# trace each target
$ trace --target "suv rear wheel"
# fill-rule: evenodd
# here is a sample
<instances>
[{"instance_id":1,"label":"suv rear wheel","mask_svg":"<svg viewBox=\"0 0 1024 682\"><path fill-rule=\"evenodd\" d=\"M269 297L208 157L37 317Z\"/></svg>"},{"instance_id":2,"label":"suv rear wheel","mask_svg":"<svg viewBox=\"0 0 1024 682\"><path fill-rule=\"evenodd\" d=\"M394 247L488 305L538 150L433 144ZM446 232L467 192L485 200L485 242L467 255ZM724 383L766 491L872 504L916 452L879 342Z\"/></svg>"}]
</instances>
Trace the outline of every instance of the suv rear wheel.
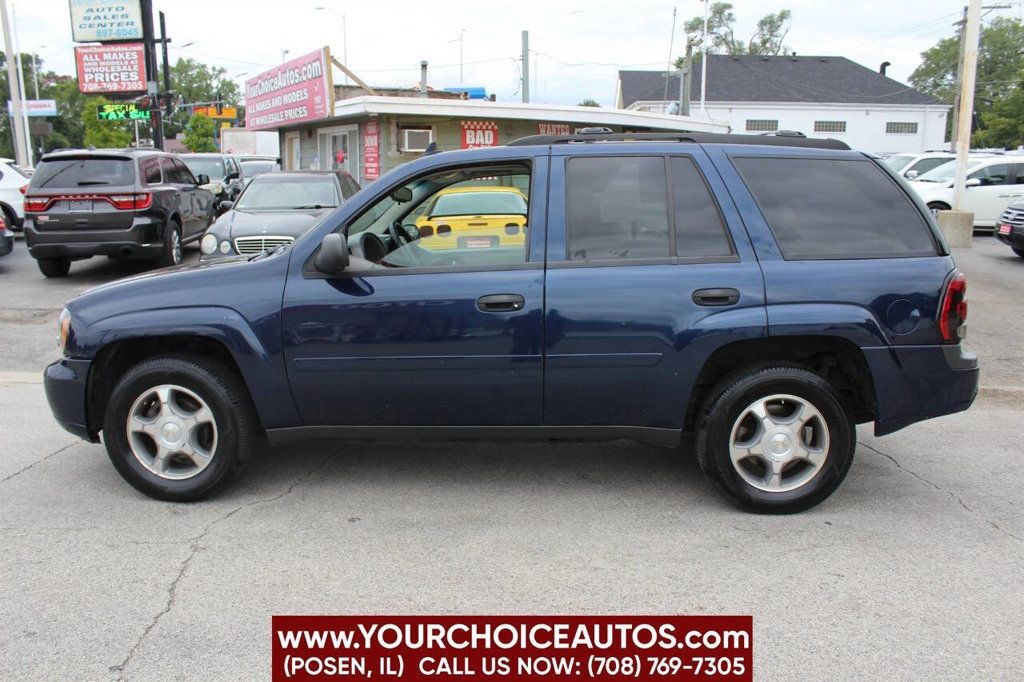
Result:
<instances>
[{"instance_id":1,"label":"suv rear wheel","mask_svg":"<svg viewBox=\"0 0 1024 682\"><path fill-rule=\"evenodd\" d=\"M57 278L67 276L69 272L71 263L70 259L66 258L42 258L37 260L37 265L42 274L48 278Z\"/></svg>"},{"instance_id":2,"label":"suv rear wheel","mask_svg":"<svg viewBox=\"0 0 1024 682\"><path fill-rule=\"evenodd\" d=\"M104 423L103 438L109 456L116 469L129 484L150 497L173 501L195 501L210 495L238 473L252 446L258 428L246 387L235 373L216 362L187 356L168 356L146 360L131 368L115 387L110 397Z\"/></svg>"},{"instance_id":3,"label":"suv rear wheel","mask_svg":"<svg viewBox=\"0 0 1024 682\"><path fill-rule=\"evenodd\" d=\"M805 369L787 366L770 366L727 378L715 388L702 414L697 434L696 453L701 468L716 490L741 509L761 513L795 513L817 505L837 489L851 466L856 443L854 423L844 407L840 394L822 377Z\"/></svg>"},{"instance_id":4,"label":"suv rear wheel","mask_svg":"<svg viewBox=\"0 0 1024 682\"><path fill-rule=\"evenodd\" d=\"M174 221L169 222L165 231L163 250L159 259L159 264L164 267L178 265L183 261L183 251L180 225Z\"/></svg>"}]
</instances>

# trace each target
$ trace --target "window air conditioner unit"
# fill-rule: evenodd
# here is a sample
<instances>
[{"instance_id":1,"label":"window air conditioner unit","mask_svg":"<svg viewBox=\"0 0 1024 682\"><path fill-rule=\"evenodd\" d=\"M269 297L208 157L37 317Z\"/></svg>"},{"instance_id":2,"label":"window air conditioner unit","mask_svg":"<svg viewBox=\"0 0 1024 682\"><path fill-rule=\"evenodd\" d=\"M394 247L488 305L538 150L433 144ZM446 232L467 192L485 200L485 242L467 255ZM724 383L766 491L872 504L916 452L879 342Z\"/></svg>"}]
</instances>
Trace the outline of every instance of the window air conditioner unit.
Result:
<instances>
[{"instance_id":1,"label":"window air conditioner unit","mask_svg":"<svg viewBox=\"0 0 1024 682\"><path fill-rule=\"evenodd\" d=\"M408 128L401 129L401 147L399 151L404 152L424 152L430 143L434 140L433 130L429 128L418 129Z\"/></svg>"}]
</instances>

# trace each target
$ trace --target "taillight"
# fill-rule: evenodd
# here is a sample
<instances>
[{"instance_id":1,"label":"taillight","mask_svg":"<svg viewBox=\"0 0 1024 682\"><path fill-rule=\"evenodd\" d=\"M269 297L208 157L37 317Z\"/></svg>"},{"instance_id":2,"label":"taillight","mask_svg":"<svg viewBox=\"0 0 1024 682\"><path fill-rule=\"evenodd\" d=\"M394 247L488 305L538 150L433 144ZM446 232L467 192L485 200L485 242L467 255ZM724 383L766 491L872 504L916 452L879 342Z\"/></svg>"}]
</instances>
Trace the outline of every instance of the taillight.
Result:
<instances>
[{"instance_id":1,"label":"taillight","mask_svg":"<svg viewBox=\"0 0 1024 682\"><path fill-rule=\"evenodd\" d=\"M434 233L434 229L433 226L429 225L423 225L418 228L419 238L431 237Z\"/></svg>"},{"instance_id":2,"label":"taillight","mask_svg":"<svg viewBox=\"0 0 1024 682\"><path fill-rule=\"evenodd\" d=\"M113 206L120 210L142 210L150 207L152 203L152 193L137 193L135 194L111 195L107 198Z\"/></svg>"},{"instance_id":3,"label":"taillight","mask_svg":"<svg viewBox=\"0 0 1024 682\"><path fill-rule=\"evenodd\" d=\"M27 184L20 186L19 190L22 195L25 195L27 191L28 187L28 185Z\"/></svg>"},{"instance_id":4,"label":"taillight","mask_svg":"<svg viewBox=\"0 0 1024 682\"><path fill-rule=\"evenodd\" d=\"M23 202L24 211L29 212L42 212L46 210L50 203L50 199L47 197L28 197L26 196Z\"/></svg>"},{"instance_id":5,"label":"taillight","mask_svg":"<svg viewBox=\"0 0 1024 682\"><path fill-rule=\"evenodd\" d=\"M957 269L948 280L942 299L938 323L941 339L945 342L955 343L960 341L960 331L966 322L967 314L966 287L966 277Z\"/></svg>"},{"instance_id":6,"label":"taillight","mask_svg":"<svg viewBox=\"0 0 1024 682\"><path fill-rule=\"evenodd\" d=\"M436 234L439 236L443 236L451 234L452 228L448 225L438 225L436 228Z\"/></svg>"}]
</instances>

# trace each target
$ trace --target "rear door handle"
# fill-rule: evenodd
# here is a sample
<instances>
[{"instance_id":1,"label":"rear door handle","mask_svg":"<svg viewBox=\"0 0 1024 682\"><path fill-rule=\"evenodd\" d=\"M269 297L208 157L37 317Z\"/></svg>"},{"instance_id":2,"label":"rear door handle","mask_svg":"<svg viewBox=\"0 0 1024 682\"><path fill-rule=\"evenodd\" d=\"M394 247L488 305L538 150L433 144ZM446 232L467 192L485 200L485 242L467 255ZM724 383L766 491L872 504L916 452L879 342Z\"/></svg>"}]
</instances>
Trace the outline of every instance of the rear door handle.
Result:
<instances>
[{"instance_id":1,"label":"rear door handle","mask_svg":"<svg viewBox=\"0 0 1024 682\"><path fill-rule=\"evenodd\" d=\"M523 296L516 294L494 294L481 297L477 299L477 307L484 312L512 312L520 310L525 306L525 300Z\"/></svg>"},{"instance_id":2,"label":"rear door handle","mask_svg":"<svg viewBox=\"0 0 1024 682\"><path fill-rule=\"evenodd\" d=\"M692 296L693 300L697 305L706 306L727 306L736 304L739 301L740 295L738 290L733 288L706 288L694 291Z\"/></svg>"}]
</instances>

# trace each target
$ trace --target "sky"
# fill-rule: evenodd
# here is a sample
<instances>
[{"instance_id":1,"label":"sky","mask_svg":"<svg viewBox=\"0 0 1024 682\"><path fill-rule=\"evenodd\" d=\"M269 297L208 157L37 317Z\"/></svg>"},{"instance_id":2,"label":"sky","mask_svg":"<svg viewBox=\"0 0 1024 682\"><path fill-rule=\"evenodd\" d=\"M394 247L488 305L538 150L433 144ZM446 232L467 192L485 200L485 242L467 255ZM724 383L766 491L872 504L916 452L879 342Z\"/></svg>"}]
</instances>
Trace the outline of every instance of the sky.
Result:
<instances>
[{"instance_id":1,"label":"sky","mask_svg":"<svg viewBox=\"0 0 1024 682\"><path fill-rule=\"evenodd\" d=\"M530 31L531 101L571 105L591 97L606 107L613 104L618 69L664 69L669 59L679 56L685 41L682 23L703 13L702 1L646 2L639 0L540 1L398 0L346 2L339 0L212 0L154 0L154 9L166 12L172 62L181 55L223 68L239 83L280 63L285 49L292 58L328 45L339 60L346 54L349 67L370 85L411 86L419 80L419 60L430 62L429 85L438 88L460 85L460 42L463 85L481 85L504 101L520 101L521 30ZM749 39L760 16L787 8L793 15L785 45L799 54L844 56L873 69L883 61L892 62L887 74L904 83L919 62L921 52L952 32L966 0L734 0L737 38ZM75 70L67 0L13 0L20 50L39 53L46 69L71 74ZM1002 16L1021 17L1024 0L1000 0L1011 8L989 12L987 19ZM672 31L673 7L677 12L676 31ZM344 82L340 71L334 81Z\"/></svg>"}]
</instances>

